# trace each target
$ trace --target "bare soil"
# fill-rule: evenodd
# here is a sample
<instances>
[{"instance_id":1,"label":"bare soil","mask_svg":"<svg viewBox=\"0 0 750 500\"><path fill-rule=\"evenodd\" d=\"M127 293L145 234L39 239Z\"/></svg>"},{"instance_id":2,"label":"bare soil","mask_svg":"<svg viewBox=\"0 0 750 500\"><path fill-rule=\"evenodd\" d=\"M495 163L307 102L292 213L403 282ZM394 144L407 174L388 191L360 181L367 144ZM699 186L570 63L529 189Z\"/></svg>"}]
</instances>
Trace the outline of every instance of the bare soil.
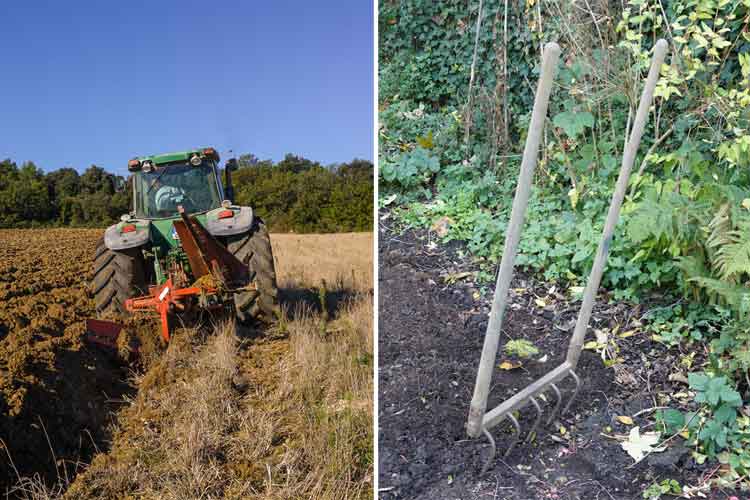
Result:
<instances>
[{"instance_id":1,"label":"bare soil","mask_svg":"<svg viewBox=\"0 0 750 500\"><path fill-rule=\"evenodd\" d=\"M74 476L78 463L87 461L108 439L108 427L112 414L122 403L122 398L132 392L127 369L117 358L96 348L87 347L81 342L86 318L95 316L94 307L86 291L96 241L101 235L101 230L0 230L0 438L3 449L0 455L0 492L4 492L22 476L36 474L47 480Z\"/></svg>"},{"instance_id":2,"label":"bare soil","mask_svg":"<svg viewBox=\"0 0 750 500\"><path fill-rule=\"evenodd\" d=\"M626 435L631 427L618 422L617 415L634 416L634 423L646 431L653 427L653 411L662 395L686 389L682 383L667 380L678 358L644 332L639 319L646 307L615 302L604 293L598 298L588 333L591 340L596 328L632 333L617 341L622 362L606 368L598 352L584 351L577 371L582 381L582 390L569 411L540 429L530 445L515 447L507 458L502 456L512 438L508 422L491 430L498 444L498 456L484 476L479 471L490 450L486 439L468 439L465 425L495 284L478 285L472 276L461 275L478 269L459 243L435 246L428 231L409 231L400 235L381 225L379 253L379 498L446 499L494 498L501 499L641 499L642 491L655 481L673 477L683 484L698 484L708 465L696 467L683 443L673 440L669 449L635 464L613 436ZM505 340L523 338L531 341L541 352L515 369L495 371L489 403L490 409L557 365L564 357L580 303L552 285L518 273L512 285L502 333ZM518 419L528 433L536 415L532 409L524 409ZM502 342L496 365L510 359L502 353ZM563 383L563 394L570 394L572 382ZM717 491L714 498L728 498Z\"/></svg>"}]
</instances>

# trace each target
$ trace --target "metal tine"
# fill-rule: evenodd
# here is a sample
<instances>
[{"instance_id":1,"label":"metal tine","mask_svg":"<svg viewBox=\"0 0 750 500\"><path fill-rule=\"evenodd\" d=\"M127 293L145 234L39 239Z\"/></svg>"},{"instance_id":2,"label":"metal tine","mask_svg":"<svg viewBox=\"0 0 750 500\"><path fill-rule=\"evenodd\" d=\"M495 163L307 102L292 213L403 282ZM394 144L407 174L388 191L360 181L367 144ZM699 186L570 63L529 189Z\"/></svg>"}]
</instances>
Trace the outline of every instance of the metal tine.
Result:
<instances>
[{"instance_id":1,"label":"metal tine","mask_svg":"<svg viewBox=\"0 0 750 500\"><path fill-rule=\"evenodd\" d=\"M481 470L481 475L485 474L496 457L497 449L496 442L491 433L486 428L482 428L482 432L487 438L490 443L491 450L489 456L485 461ZM514 416L509 414L507 417L513 425L515 430L513 439L503 455L504 458L508 456L518 442L520 438L521 431L519 422L517 420ZM535 400L534 403L541 417L541 410ZM535 426L539 423L537 422Z\"/></svg>"},{"instance_id":2,"label":"metal tine","mask_svg":"<svg viewBox=\"0 0 750 500\"><path fill-rule=\"evenodd\" d=\"M562 395L559 389L554 382L550 385L554 392L557 399L557 401L549 417L546 422L546 425L549 425L553 420L562 403Z\"/></svg>"},{"instance_id":3,"label":"metal tine","mask_svg":"<svg viewBox=\"0 0 750 500\"><path fill-rule=\"evenodd\" d=\"M510 419L515 428L514 439L509 446L503 456L504 458L507 457L518 442L520 440L521 430L520 426L517 420L512 414L508 414L506 418Z\"/></svg>"},{"instance_id":4,"label":"metal tine","mask_svg":"<svg viewBox=\"0 0 750 500\"><path fill-rule=\"evenodd\" d=\"M565 414L568 410L572 404L579 392L581 385L581 380L573 370L570 370L570 375L574 378L576 385L573 393L570 399L564 408L561 414Z\"/></svg>"},{"instance_id":5,"label":"metal tine","mask_svg":"<svg viewBox=\"0 0 750 500\"><path fill-rule=\"evenodd\" d=\"M491 449L490 453L488 457L484 463L480 473L480 475L484 475L487 471L494 460L497 452L496 443L493 437L489 431L485 428L482 429L483 434L487 437L490 443Z\"/></svg>"},{"instance_id":6,"label":"metal tine","mask_svg":"<svg viewBox=\"0 0 750 500\"><path fill-rule=\"evenodd\" d=\"M542 418L542 410L539 404L536 399L532 396L530 397L530 401L535 408L537 413L537 417L535 421L524 442L524 444L529 443L534 435L539 425Z\"/></svg>"}]
</instances>

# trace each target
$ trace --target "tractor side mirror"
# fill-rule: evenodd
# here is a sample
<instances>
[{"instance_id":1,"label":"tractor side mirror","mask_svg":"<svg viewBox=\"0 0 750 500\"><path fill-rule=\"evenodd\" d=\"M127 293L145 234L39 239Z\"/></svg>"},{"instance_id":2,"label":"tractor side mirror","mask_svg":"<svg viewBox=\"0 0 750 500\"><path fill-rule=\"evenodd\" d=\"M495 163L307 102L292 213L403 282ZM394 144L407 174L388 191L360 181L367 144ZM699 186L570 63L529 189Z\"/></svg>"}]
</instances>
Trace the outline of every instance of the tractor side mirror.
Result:
<instances>
[{"instance_id":1,"label":"tractor side mirror","mask_svg":"<svg viewBox=\"0 0 750 500\"><path fill-rule=\"evenodd\" d=\"M234 201L234 190L232 182L231 172L238 170L238 163L236 159L232 158L227 161L225 167L225 189L224 198L232 202Z\"/></svg>"}]
</instances>

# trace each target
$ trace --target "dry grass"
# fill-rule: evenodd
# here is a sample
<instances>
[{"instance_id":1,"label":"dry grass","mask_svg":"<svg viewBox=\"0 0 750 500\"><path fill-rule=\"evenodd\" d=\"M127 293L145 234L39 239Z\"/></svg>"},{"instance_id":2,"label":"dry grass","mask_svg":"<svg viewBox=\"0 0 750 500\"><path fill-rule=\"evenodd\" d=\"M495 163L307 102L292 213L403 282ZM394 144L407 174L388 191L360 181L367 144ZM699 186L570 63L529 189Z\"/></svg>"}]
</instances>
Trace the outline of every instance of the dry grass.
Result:
<instances>
[{"instance_id":1,"label":"dry grass","mask_svg":"<svg viewBox=\"0 0 750 500\"><path fill-rule=\"evenodd\" d=\"M368 498L372 497L373 417L373 378L372 234L347 234L343 235L272 235L280 287L287 296L284 318L270 331L237 337L231 324L218 325L214 333L204 338L198 331L184 331L177 334L164 355L138 381L139 391L133 402L120 413L111 451L99 455L66 493L66 498L306 498L325 499ZM29 498L53 498L58 495L33 494ZM321 302L332 308L324 313L316 303Z\"/></svg>"},{"instance_id":2,"label":"dry grass","mask_svg":"<svg viewBox=\"0 0 750 500\"><path fill-rule=\"evenodd\" d=\"M320 234L299 235L293 234L275 234L271 236L280 288L292 288L300 284L308 286L317 286L324 280L329 284L338 284L337 288L345 287L356 290L371 290L373 286L373 238L371 233L344 233L334 235Z\"/></svg>"}]
</instances>

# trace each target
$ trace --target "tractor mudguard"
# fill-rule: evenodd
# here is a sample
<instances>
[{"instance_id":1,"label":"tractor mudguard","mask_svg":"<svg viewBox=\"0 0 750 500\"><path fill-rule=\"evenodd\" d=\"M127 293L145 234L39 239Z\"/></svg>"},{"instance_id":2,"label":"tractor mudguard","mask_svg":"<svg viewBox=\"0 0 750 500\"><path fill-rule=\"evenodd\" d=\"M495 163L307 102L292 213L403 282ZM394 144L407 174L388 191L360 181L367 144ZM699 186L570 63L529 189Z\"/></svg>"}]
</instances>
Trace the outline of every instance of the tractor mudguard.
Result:
<instances>
[{"instance_id":1,"label":"tractor mudguard","mask_svg":"<svg viewBox=\"0 0 750 500\"><path fill-rule=\"evenodd\" d=\"M149 241L150 235L150 221L139 219L130 219L109 227L106 231L104 237L104 241L107 248L114 251L137 247L143 245Z\"/></svg>"},{"instance_id":2,"label":"tractor mudguard","mask_svg":"<svg viewBox=\"0 0 750 500\"><path fill-rule=\"evenodd\" d=\"M212 210L206 214L206 230L213 236L228 236L245 233L250 230L253 223L254 217L253 211L251 207L246 207L232 206L228 208L223 207ZM227 211L233 211L232 216L227 216Z\"/></svg>"}]
</instances>

